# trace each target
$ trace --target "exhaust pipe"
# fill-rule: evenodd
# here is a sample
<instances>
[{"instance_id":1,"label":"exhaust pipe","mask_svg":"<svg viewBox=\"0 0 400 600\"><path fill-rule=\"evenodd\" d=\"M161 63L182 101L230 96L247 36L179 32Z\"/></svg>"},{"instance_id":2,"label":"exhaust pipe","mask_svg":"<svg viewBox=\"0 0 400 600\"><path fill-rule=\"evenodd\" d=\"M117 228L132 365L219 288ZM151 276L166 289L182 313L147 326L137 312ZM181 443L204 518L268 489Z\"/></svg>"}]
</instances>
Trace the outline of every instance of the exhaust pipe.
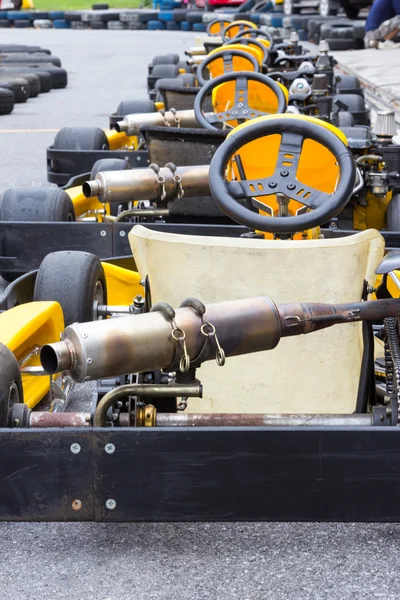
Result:
<instances>
[{"instance_id":1,"label":"exhaust pipe","mask_svg":"<svg viewBox=\"0 0 400 600\"><path fill-rule=\"evenodd\" d=\"M175 172L167 167L160 168L158 175L152 168L137 169L117 171L99 172L94 180L84 182L82 186L83 195L87 198L98 196L99 202L129 202L135 200L166 200L177 191L179 185L183 188L185 197L210 196L209 181L209 165L178 167ZM176 178L180 178L180 184Z\"/></svg>"},{"instance_id":2,"label":"exhaust pipe","mask_svg":"<svg viewBox=\"0 0 400 600\"><path fill-rule=\"evenodd\" d=\"M62 341L44 346L40 354L42 366L47 373L52 374L65 370L78 382L158 369L170 369L174 365L178 343L172 336L171 324L160 311L143 314L74 325L65 328ZM214 325L219 342L227 357L274 349L282 337L304 334L337 324L366 320L373 321L400 314L400 299L389 299L338 305L311 303L294 303L277 305L267 296L212 304L207 306L206 319ZM204 345L205 338L201 330L203 321L193 309L187 307L176 309L175 320L177 327L184 332L187 352L191 360L198 356ZM213 360L216 356L217 348L213 337L213 342L210 346L210 351L205 360Z\"/></svg>"},{"instance_id":3,"label":"exhaust pipe","mask_svg":"<svg viewBox=\"0 0 400 600\"><path fill-rule=\"evenodd\" d=\"M163 127L165 126L191 128L199 128L202 126L197 122L193 108L186 110L166 111L162 114L159 112L153 113L133 114L125 116L122 121L118 121L115 125L116 132L124 132L128 136L136 136L140 134L140 128L145 125Z\"/></svg>"}]
</instances>

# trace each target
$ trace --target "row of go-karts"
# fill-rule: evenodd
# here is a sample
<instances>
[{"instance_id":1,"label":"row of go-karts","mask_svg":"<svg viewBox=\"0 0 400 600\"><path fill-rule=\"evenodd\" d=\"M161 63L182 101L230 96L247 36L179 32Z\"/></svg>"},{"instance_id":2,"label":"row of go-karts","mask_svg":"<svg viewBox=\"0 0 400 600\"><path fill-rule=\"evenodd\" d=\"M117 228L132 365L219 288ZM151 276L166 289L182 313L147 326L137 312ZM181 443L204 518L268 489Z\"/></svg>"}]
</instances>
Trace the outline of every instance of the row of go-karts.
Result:
<instances>
[{"instance_id":1,"label":"row of go-karts","mask_svg":"<svg viewBox=\"0 0 400 600\"><path fill-rule=\"evenodd\" d=\"M0 519L91 520L239 520L262 519L399 520L396 492L399 485L400 355L397 324L400 311L400 253L392 249L399 245L400 155L393 113L379 113L374 130L358 79L339 74L324 42L315 56L303 49L294 35L290 42L278 42L250 23L215 21L183 58L172 54L155 57L148 70L149 99L124 99L110 118L110 129L62 128L47 153L49 179L60 189L14 188L4 192L0 205L1 273L11 282L0 299L0 386L0 445L4 451L0 475L7 482L0 490ZM75 382L98 381L89 411L72 411L70 401ZM41 399L49 399L50 410L41 409Z\"/></svg>"}]
</instances>

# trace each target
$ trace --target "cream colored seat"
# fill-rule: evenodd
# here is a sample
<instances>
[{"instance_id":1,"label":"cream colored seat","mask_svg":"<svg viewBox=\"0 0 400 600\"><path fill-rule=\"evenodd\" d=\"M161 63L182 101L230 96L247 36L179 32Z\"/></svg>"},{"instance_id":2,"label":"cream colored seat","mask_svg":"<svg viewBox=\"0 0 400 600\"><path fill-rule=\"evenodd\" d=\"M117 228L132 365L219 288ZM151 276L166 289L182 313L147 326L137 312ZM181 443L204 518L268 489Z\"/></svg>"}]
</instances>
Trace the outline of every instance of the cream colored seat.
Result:
<instances>
[{"instance_id":1,"label":"cream colored seat","mask_svg":"<svg viewBox=\"0 0 400 600\"><path fill-rule=\"evenodd\" d=\"M130 244L140 275L149 277L153 303L163 300L176 307L187 297L197 297L205 303L263 295L269 296L277 303L296 301L316 301L332 303L352 302L361 300L364 279L373 284L375 280L374 271L384 254L384 239L376 230L368 230L344 238L298 241L281 241L207 237L171 234L153 231L142 226L135 226L130 233ZM188 408L189 412L352 413L355 409L363 347L360 323L336 326L304 336L282 339L276 350L227 359L225 367L219 367L213 362L205 363L197 373L204 386L204 399L190 399Z\"/></svg>"}]
</instances>

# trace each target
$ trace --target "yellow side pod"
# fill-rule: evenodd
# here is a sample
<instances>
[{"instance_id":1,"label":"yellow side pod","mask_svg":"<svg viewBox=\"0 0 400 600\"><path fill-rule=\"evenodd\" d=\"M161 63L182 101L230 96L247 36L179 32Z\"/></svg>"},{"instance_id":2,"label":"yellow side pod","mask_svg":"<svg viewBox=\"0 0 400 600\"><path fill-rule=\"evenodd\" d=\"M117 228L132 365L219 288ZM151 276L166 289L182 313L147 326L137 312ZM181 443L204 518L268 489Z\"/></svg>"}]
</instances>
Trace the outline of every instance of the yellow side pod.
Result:
<instances>
[{"instance_id":1,"label":"yellow side pod","mask_svg":"<svg viewBox=\"0 0 400 600\"><path fill-rule=\"evenodd\" d=\"M23 366L40 366L39 356L34 352L44 344L59 341L61 333L64 329L64 320L61 306L56 302L32 302L17 306L0 314L0 341L12 351L19 362L24 360L30 353L34 353ZM22 375L24 399L29 408L33 408L50 391L50 376L36 376Z\"/></svg>"},{"instance_id":2,"label":"yellow side pod","mask_svg":"<svg viewBox=\"0 0 400 600\"><path fill-rule=\"evenodd\" d=\"M132 302L134 297L139 294L144 295L144 288L140 283L141 279L139 273L109 263L103 262L102 265L106 276L108 304L111 305L124 305L129 306Z\"/></svg>"}]
</instances>

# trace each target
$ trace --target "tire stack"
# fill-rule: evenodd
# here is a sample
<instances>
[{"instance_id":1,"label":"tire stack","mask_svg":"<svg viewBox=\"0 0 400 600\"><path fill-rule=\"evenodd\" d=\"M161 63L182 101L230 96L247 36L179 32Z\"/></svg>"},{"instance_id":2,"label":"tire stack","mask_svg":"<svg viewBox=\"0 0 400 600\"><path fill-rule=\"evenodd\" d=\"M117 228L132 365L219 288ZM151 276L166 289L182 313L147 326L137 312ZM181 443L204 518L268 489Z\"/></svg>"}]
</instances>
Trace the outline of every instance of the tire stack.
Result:
<instances>
[{"instance_id":1,"label":"tire stack","mask_svg":"<svg viewBox=\"0 0 400 600\"><path fill-rule=\"evenodd\" d=\"M12 113L16 103L25 103L31 98L37 97L41 93L47 93L54 89L66 88L67 82L67 72L62 68L60 59L51 55L51 51L35 46L9 45L0 45L0 115Z\"/></svg>"}]
</instances>

